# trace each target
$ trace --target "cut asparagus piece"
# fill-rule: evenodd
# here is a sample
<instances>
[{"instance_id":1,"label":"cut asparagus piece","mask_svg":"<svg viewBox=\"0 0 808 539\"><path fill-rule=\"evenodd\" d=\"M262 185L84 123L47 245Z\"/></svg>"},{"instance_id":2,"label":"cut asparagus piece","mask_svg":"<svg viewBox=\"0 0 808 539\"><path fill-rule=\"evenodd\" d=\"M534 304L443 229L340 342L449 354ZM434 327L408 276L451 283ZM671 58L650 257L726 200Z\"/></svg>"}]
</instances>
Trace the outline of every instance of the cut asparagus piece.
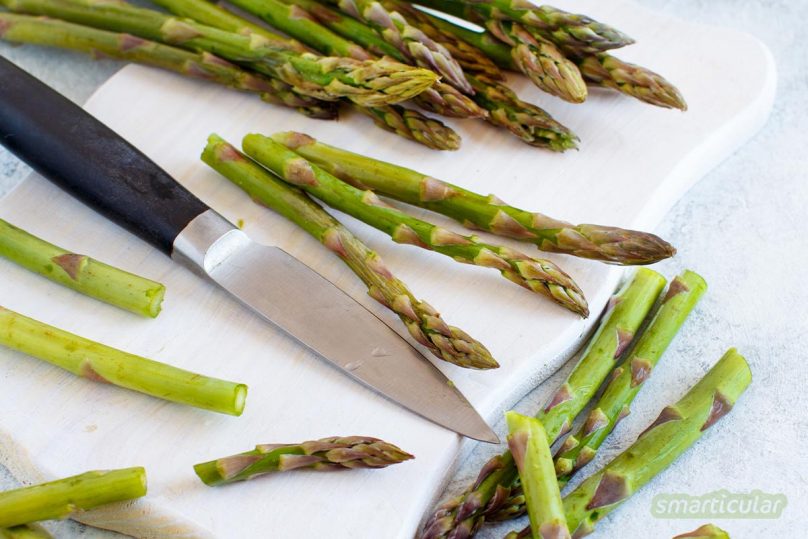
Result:
<instances>
[{"instance_id":1,"label":"cut asparagus piece","mask_svg":"<svg viewBox=\"0 0 808 539\"><path fill-rule=\"evenodd\" d=\"M514 412L507 412L506 417L509 430L508 443L524 491L533 539L569 539L570 535L567 526L558 483L555 478L553 459L548 442L548 437L540 421Z\"/></svg>"},{"instance_id":2,"label":"cut asparagus piece","mask_svg":"<svg viewBox=\"0 0 808 539\"><path fill-rule=\"evenodd\" d=\"M299 53L274 45L272 41L257 35L241 35L198 23L189 19L181 19L153 10L134 7L122 2L111 2L103 0L0 0L0 4L13 11L50 16L106 30L129 33L139 37L198 51L206 51L237 63L246 64L263 74L279 78L293 87L295 91L315 98L332 101L344 97L366 107L393 104L412 98L432 86L438 77L434 72L409 66L387 59L372 61L360 61L348 58L319 57L308 53Z\"/></svg>"},{"instance_id":3,"label":"cut asparagus piece","mask_svg":"<svg viewBox=\"0 0 808 539\"><path fill-rule=\"evenodd\" d=\"M140 467L106 471L94 471L42 484L4 492L0 492L0 528L7 528L45 520L68 518L76 513L112 503L136 499L146 495L146 471Z\"/></svg>"},{"instance_id":4,"label":"cut asparagus piece","mask_svg":"<svg viewBox=\"0 0 808 539\"><path fill-rule=\"evenodd\" d=\"M569 431L574 419L586 406L632 340L665 284L665 278L648 268L640 268L628 284L613 297L596 331L575 367L547 404L536 416L542 423L547 433L550 445ZM422 539L446 539L452 537L471 537L482 523L487 512L496 512L507 498L517 476L512 454L507 451L488 461L481 470L476 480L465 493L442 504L427 522L421 535Z\"/></svg>"},{"instance_id":5,"label":"cut asparagus piece","mask_svg":"<svg viewBox=\"0 0 808 539\"><path fill-rule=\"evenodd\" d=\"M324 119L336 119L337 111L334 103L316 100L295 94L290 86L282 81L258 75L240 68L207 52L197 53L142 39L128 34L112 32L52 19L6 13L0 13L0 25L5 29L0 35L0 39L12 42L65 48L91 54L95 58L113 58L157 67L176 72L185 76L205 80L240 90L259 94L265 101L293 108L310 117Z\"/></svg>"},{"instance_id":6,"label":"cut asparagus piece","mask_svg":"<svg viewBox=\"0 0 808 539\"><path fill-rule=\"evenodd\" d=\"M49 243L5 221L0 218L0 255L25 268L64 286L86 295L137 314L154 318L159 314L165 291L164 285L103 263L84 255L76 254ZM5 14L0 14L0 25L4 21Z\"/></svg>"},{"instance_id":7,"label":"cut asparagus piece","mask_svg":"<svg viewBox=\"0 0 808 539\"><path fill-rule=\"evenodd\" d=\"M555 459L555 471L562 488L574 473L593 459L598 449L620 420L628 414L632 402L688 316L706 290L707 285L699 275L690 271L686 271L672 281L660 307L629 353L626 360L612 372L606 387L581 428L564 441ZM524 492L517 484L508 498L497 511L486 515L486 520L500 521L518 517L526 511Z\"/></svg>"},{"instance_id":8,"label":"cut asparagus piece","mask_svg":"<svg viewBox=\"0 0 808 539\"><path fill-rule=\"evenodd\" d=\"M244 156L232 146L216 135L211 135L202 156L203 161L241 188L257 202L274 210L300 227L335 253L368 287L369 295L393 311L399 316L413 338L428 349L438 358L463 367L482 369L495 368L499 366L484 346L459 329L446 324L435 309L425 302L417 300L403 282L396 278L384 264L379 255L371 250L301 190L280 180Z\"/></svg>"},{"instance_id":9,"label":"cut asparagus piece","mask_svg":"<svg viewBox=\"0 0 808 539\"><path fill-rule=\"evenodd\" d=\"M301 133L286 132L272 135L273 140L286 146L335 176L355 186L373 190L380 194L448 216L469 227L536 244L542 250L623 264L649 264L673 255L676 251L671 245L654 235L642 232L589 224L575 225L560 221L539 213L530 212L509 206L493 195L484 196L413 170L330 146Z\"/></svg>"},{"instance_id":10,"label":"cut asparagus piece","mask_svg":"<svg viewBox=\"0 0 808 539\"><path fill-rule=\"evenodd\" d=\"M0 528L0 539L53 539L53 536L43 527L37 524L28 524L26 525L21 525L8 528Z\"/></svg>"},{"instance_id":11,"label":"cut asparagus piece","mask_svg":"<svg viewBox=\"0 0 808 539\"><path fill-rule=\"evenodd\" d=\"M82 377L97 382L107 383L170 401L230 415L240 415L244 407L248 386L201 375L115 349L21 315L0 306L0 345L30 355Z\"/></svg>"},{"instance_id":12,"label":"cut asparagus piece","mask_svg":"<svg viewBox=\"0 0 808 539\"><path fill-rule=\"evenodd\" d=\"M731 410L736 402L751 382L751 372L745 359L734 349L730 349L708 373L681 399L675 404L664 408L657 419L640 435L636 442L597 473L591 476L563 499L568 524L576 539L591 533L597 523L619 506L655 476L666 468L679 456L699 439L703 433Z\"/></svg>"},{"instance_id":13,"label":"cut asparagus piece","mask_svg":"<svg viewBox=\"0 0 808 539\"><path fill-rule=\"evenodd\" d=\"M582 55L596 53L633 44L634 40L623 33L607 25L596 21L584 15L569 13L547 5L538 6L519 0L420 0L416 2L471 21L483 25L489 20L500 20L517 22L534 29L544 38L559 46L565 53Z\"/></svg>"},{"instance_id":14,"label":"cut asparagus piece","mask_svg":"<svg viewBox=\"0 0 808 539\"><path fill-rule=\"evenodd\" d=\"M266 444L258 445L251 451L195 465L194 469L198 477L208 486L216 486L248 480L262 475L299 469L328 470L362 468L381 468L415 458L394 445L372 437L353 436L349 437L332 437L295 444Z\"/></svg>"},{"instance_id":15,"label":"cut asparagus piece","mask_svg":"<svg viewBox=\"0 0 808 539\"><path fill-rule=\"evenodd\" d=\"M728 533L720 528L712 524L706 524L693 531L675 536L673 539L731 539Z\"/></svg>"},{"instance_id":16,"label":"cut asparagus piece","mask_svg":"<svg viewBox=\"0 0 808 539\"><path fill-rule=\"evenodd\" d=\"M587 81L594 85L611 88L650 104L666 108L675 108L683 111L687 110L687 103L679 90L662 76L646 68L625 62L609 54L602 53L595 55L588 55L575 60Z\"/></svg>"},{"instance_id":17,"label":"cut asparagus piece","mask_svg":"<svg viewBox=\"0 0 808 539\"><path fill-rule=\"evenodd\" d=\"M406 243L432 250L461 262L497 269L507 279L532 291L546 296L557 303L582 316L588 315L588 307L581 291L571 278L550 261L531 258L524 254L506 247L484 243L474 236L463 236L411 216L386 205L371 191L362 191L340 180L284 146L263 135L251 134L243 139L243 148L247 154L286 181L312 194L334 208L349 214L390 235L397 243Z\"/></svg>"},{"instance_id":18,"label":"cut asparagus piece","mask_svg":"<svg viewBox=\"0 0 808 539\"><path fill-rule=\"evenodd\" d=\"M532 81L540 89L571 103L583 103L587 96L587 87L577 66L562 53L554 44L534 36L519 24L508 21L491 20L485 25L497 38L511 48L510 54L515 67Z\"/></svg>"},{"instance_id":19,"label":"cut asparagus piece","mask_svg":"<svg viewBox=\"0 0 808 539\"><path fill-rule=\"evenodd\" d=\"M633 401L690 313L706 290L708 286L702 277L691 271L685 271L672 281L659 309L632 349L624 363L615 369L606 388L579 431L567 438L556 460L556 467L560 480L567 481L570 475L591 461L598 449L620 420L628 414Z\"/></svg>"},{"instance_id":20,"label":"cut asparagus piece","mask_svg":"<svg viewBox=\"0 0 808 539\"><path fill-rule=\"evenodd\" d=\"M337 5L344 12L365 23L378 32L384 40L394 46L416 65L430 69L441 75L445 81L464 93L473 95L474 91L466 80L462 69L446 48L430 39L427 35L411 25L400 13L388 10L378 2L373 0L327 0L332 4Z\"/></svg>"}]
</instances>

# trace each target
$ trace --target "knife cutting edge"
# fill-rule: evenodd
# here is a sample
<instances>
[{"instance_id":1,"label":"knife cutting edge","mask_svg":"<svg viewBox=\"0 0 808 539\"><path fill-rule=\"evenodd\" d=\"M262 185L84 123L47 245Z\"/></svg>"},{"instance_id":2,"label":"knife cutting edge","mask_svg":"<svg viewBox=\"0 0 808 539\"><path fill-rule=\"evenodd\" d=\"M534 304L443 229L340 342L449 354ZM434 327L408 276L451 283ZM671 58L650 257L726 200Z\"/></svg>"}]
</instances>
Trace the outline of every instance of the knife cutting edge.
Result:
<instances>
[{"instance_id":1,"label":"knife cutting edge","mask_svg":"<svg viewBox=\"0 0 808 539\"><path fill-rule=\"evenodd\" d=\"M436 367L376 316L322 276L280 248L256 244L247 235L202 202L136 148L77 105L4 58L0 56L0 142L45 178L187 267L204 274L266 320L272 322L345 373L389 399L432 422L470 438L495 443L499 439L474 408Z\"/></svg>"}]
</instances>

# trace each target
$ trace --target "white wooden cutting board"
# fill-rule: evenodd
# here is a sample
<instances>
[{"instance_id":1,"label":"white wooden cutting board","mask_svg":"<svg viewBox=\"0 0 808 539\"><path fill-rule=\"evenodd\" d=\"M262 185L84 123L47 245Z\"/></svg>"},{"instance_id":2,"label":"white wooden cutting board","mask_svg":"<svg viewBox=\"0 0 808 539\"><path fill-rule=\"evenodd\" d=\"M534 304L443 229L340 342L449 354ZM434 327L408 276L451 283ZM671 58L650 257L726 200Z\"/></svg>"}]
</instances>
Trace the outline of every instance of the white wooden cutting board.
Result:
<instances>
[{"instance_id":1,"label":"white wooden cutting board","mask_svg":"<svg viewBox=\"0 0 808 539\"><path fill-rule=\"evenodd\" d=\"M249 383L250 393L245 414L239 419L195 410L73 377L56 368L6 350L0 352L0 461L23 481L39 481L95 469L145 465L149 474L149 497L135 503L82 515L84 522L142 537L411 537L444 482L459 447L458 437L406 412L348 379L211 286L35 176L0 202L0 216L55 243L164 282L168 288L164 311L157 320L144 320L78 295L0 260L0 303L8 308L114 346L206 374ZM368 119L350 115L336 123L311 120L244 95L141 67L128 67L111 79L89 101L86 108L143 150L191 190L231 220L244 219L246 230L258 240L283 246L385 318L397 323L371 301L356 278L318 243L256 204L197 160L208 134L214 131L237 143L246 132L306 131L328 142L409 166L432 175L567 220L652 229L688 187L762 127L773 102L775 71L769 51L751 36L662 17L624 0L559 2L560 7L586 12L631 33L640 43L620 53L624 58L649 65L679 85L691 107L687 113L658 109L612 93L595 92L585 106L568 105L542 95L517 77L523 96L543 104L582 137L581 151L558 155L534 149L482 123L454 122L465 139L461 152L435 153L372 127ZM584 321L500 278L495 271L455 264L436 254L397 244L347 217L345 222L384 256L389 266L444 314L445 319L484 342L503 366L496 372L469 372L447 365L440 366L490 420L560 365L595 320ZM208 489L195 478L191 464L249 449L256 443L297 441L334 435L364 434L384 438L415 454L416 460L382 471L323 474L302 472L271 477L226 488ZM599 312L621 275L620 269L564 257L550 257L563 265L585 290L594 314Z\"/></svg>"}]
</instances>

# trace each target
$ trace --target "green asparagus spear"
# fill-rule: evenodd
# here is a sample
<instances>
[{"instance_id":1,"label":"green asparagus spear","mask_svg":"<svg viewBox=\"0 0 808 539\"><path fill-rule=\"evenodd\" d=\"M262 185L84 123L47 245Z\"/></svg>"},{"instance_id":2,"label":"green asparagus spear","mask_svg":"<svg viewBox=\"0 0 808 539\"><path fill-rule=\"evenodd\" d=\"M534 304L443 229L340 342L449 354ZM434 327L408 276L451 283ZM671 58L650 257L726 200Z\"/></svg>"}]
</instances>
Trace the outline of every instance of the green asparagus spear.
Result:
<instances>
[{"instance_id":1,"label":"green asparagus spear","mask_svg":"<svg viewBox=\"0 0 808 539\"><path fill-rule=\"evenodd\" d=\"M634 40L621 32L607 25L595 21L584 15L569 13L546 5L538 6L519 0L418 0L419 3L471 21L483 25L490 20L513 21L534 29L544 38L560 47L565 53L578 55L591 54L632 44Z\"/></svg>"},{"instance_id":2,"label":"green asparagus spear","mask_svg":"<svg viewBox=\"0 0 808 539\"><path fill-rule=\"evenodd\" d=\"M364 107L354 104L354 108L371 118L377 126L403 137L420 143L430 148L440 150L454 150L460 147L460 137L455 131L441 122L417 111L397 105L390 105L374 107ZM269 13L275 26L281 30L301 38L321 52L329 52L344 51L346 56L368 55L364 51L359 53L356 49L361 47L332 33L323 28L324 32L319 32L317 26L303 10L302 6L291 4L295 17L282 17L283 11ZM249 35L255 33L252 23L206 0L158 0L157 3L177 15L194 19L203 24L227 31ZM260 35L292 50L307 50L303 44L292 39L287 39L259 27ZM262 4L249 0L244 0L242 7L250 11L249 7L254 7L257 14L275 7L278 2L274 0L264 8Z\"/></svg>"},{"instance_id":3,"label":"green asparagus spear","mask_svg":"<svg viewBox=\"0 0 808 539\"><path fill-rule=\"evenodd\" d=\"M327 145L301 133L286 132L272 135L272 138L344 181L395 199L446 215L469 227L537 244L539 249L621 264L646 264L656 262L673 255L676 251L669 244L654 235L642 232L588 224L574 225L554 219L539 213L530 212L509 206L493 195L484 196L409 169Z\"/></svg>"},{"instance_id":4,"label":"green asparagus spear","mask_svg":"<svg viewBox=\"0 0 808 539\"><path fill-rule=\"evenodd\" d=\"M211 135L202 156L203 161L248 193L253 199L279 213L313 236L336 254L368 287L369 295L396 313L401 319L414 339L427 348L438 358L463 367L481 369L495 368L499 366L484 346L456 327L447 325L434 308L414 296L402 281L396 278L384 264L378 254L372 251L346 228L299 189L287 184L244 156L233 147L216 135Z\"/></svg>"},{"instance_id":5,"label":"green asparagus spear","mask_svg":"<svg viewBox=\"0 0 808 539\"><path fill-rule=\"evenodd\" d=\"M8 528L0 528L0 539L53 539L53 536L43 527L37 524L28 524L26 525L21 525Z\"/></svg>"},{"instance_id":6,"label":"green asparagus spear","mask_svg":"<svg viewBox=\"0 0 808 539\"><path fill-rule=\"evenodd\" d=\"M427 35L409 24L405 18L398 12L385 9L380 3L374 0L328 0L328 2L339 7L342 11L367 24L378 32L384 40L394 46L416 65L430 69L441 75L445 81L464 93L473 95L474 91L465 78L463 71L446 48L430 39Z\"/></svg>"},{"instance_id":7,"label":"green asparagus spear","mask_svg":"<svg viewBox=\"0 0 808 539\"><path fill-rule=\"evenodd\" d=\"M394 445L375 438L359 436L332 437L295 444L261 444L251 451L195 465L194 469L199 478L208 486L217 486L251 479L267 474L304 468L318 470L328 470L362 468L382 468L415 458Z\"/></svg>"},{"instance_id":8,"label":"green asparagus spear","mask_svg":"<svg viewBox=\"0 0 808 539\"><path fill-rule=\"evenodd\" d=\"M415 141L429 148L437 150L456 150L460 148L461 142L460 136L450 127L438 120L425 115L415 110L406 108L399 105L390 105L382 107L355 107L356 110L368 116L381 128L395 133L402 137Z\"/></svg>"},{"instance_id":9,"label":"green asparagus spear","mask_svg":"<svg viewBox=\"0 0 808 539\"><path fill-rule=\"evenodd\" d=\"M414 26L425 33L429 38L444 46L465 72L484 75L494 80L500 81L504 80L504 76L498 66L479 49L463 40L442 31L431 22L428 15L411 4L402 0L381 0L382 6L391 11L396 11L403 15Z\"/></svg>"},{"instance_id":10,"label":"green asparagus spear","mask_svg":"<svg viewBox=\"0 0 808 539\"><path fill-rule=\"evenodd\" d=\"M673 539L730 539L729 534L725 531L712 524L706 524L690 532L675 536Z\"/></svg>"},{"instance_id":11,"label":"green asparagus spear","mask_svg":"<svg viewBox=\"0 0 808 539\"><path fill-rule=\"evenodd\" d=\"M366 50L376 55L387 56L404 63L410 63L410 58L399 50L385 41L379 33L363 23L339 11L323 5L314 0L280 0L286 4L304 11L310 16L315 18L320 25L333 33L318 32L316 39L305 33L294 34L308 44L316 48L318 41L334 40L334 33L344 40L360 45ZM484 118L487 114L473 100L450 85L442 82L438 82L414 98L414 102L426 110L449 117L464 118ZM289 32L294 32L293 25L288 24L287 20L281 19L275 21L279 29ZM339 47L338 42L329 43L329 47Z\"/></svg>"},{"instance_id":12,"label":"green asparagus spear","mask_svg":"<svg viewBox=\"0 0 808 539\"><path fill-rule=\"evenodd\" d=\"M166 400L231 415L241 415L246 400L247 386L201 375L115 349L26 317L0 306L0 345L33 356L77 375L93 381L112 384Z\"/></svg>"},{"instance_id":13,"label":"green asparagus spear","mask_svg":"<svg viewBox=\"0 0 808 539\"><path fill-rule=\"evenodd\" d=\"M246 153L286 181L307 191L336 209L347 213L388 234L398 243L407 243L435 251L461 262L497 269L506 278L530 290L547 296L557 303L583 316L588 315L588 309L582 293L572 279L551 262L533 258L505 247L483 243L476 237L460 235L409 215L385 205L372 191L362 191L338 179L282 145L265 136L254 134L244 137L243 146Z\"/></svg>"},{"instance_id":14,"label":"green asparagus spear","mask_svg":"<svg viewBox=\"0 0 808 539\"><path fill-rule=\"evenodd\" d=\"M114 58L158 67L179 73L186 76L214 82L240 90L259 94L265 101L294 108L307 116L324 119L336 118L336 108L334 103L316 100L295 94L289 85L279 80L261 76L242 69L207 52L196 53L146 40L127 34L111 32L74 24L55 19L0 13L0 24L4 29L0 38L12 42L67 48L91 54L95 58Z\"/></svg>"},{"instance_id":15,"label":"green asparagus spear","mask_svg":"<svg viewBox=\"0 0 808 539\"><path fill-rule=\"evenodd\" d=\"M0 0L0 4L13 11L50 16L111 31L130 33L139 37L195 50L210 52L234 62L246 64L263 74L279 78L294 88L296 92L325 100L334 100L344 97L364 106L387 105L410 99L431 86L437 79L437 75L429 70L415 68L387 59L375 61L362 61L346 58L320 57L307 53L298 53L273 45L271 41L257 35L246 36L203 25L189 19L180 19L152 10L134 7L122 2L106 0Z\"/></svg>"},{"instance_id":16,"label":"green asparagus spear","mask_svg":"<svg viewBox=\"0 0 808 539\"><path fill-rule=\"evenodd\" d=\"M639 268L629 283L611 300L596 332L586 347L580 359L565 381L552 397L547 405L536 416L542 423L546 431L550 445L569 431L574 419L585 407L628 346L665 284L665 278L648 268ZM512 454L507 451L488 461L481 470L474 484L463 494L442 504L427 522L421 537L425 539L445 539L451 537L469 537L481 526L485 512L497 510L508 494L517 476Z\"/></svg>"},{"instance_id":17,"label":"green asparagus spear","mask_svg":"<svg viewBox=\"0 0 808 539\"><path fill-rule=\"evenodd\" d=\"M0 529L46 520L67 518L76 513L112 503L136 499L146 495L146 473L142 467L115 470L87 472L83 474L47 483L0 493Z\"/></svg>"},{"instance_id":18,"label":"green asparagus spear","mask_svg":"<svg viewBox=\"0 0 808 539\"><path fill-rule=\"evenodd\" d=\"M550 94L573 103L583 103L587 96L587 87L577 66L562 53L554 44L534 36L517 22L492 20L485 25L493 35L511 48L510 54L515 67L529 78L537 87Z\"/></svg>"},{"instance_id":19,"label":"green asparagus spear","mask_svg":"<svg viewBox=\"0 0 808 539\"><path fill-rule=\"evenodd\" d=\"M570 535L567 528L559 486L555 478L552 455L548 442L548 437L540 421L514 412L507 412L506 417L509 429L508 444L518 472L525 495L527 508L534 539L569 539Z\"/></svg>"},{"instance_id":20,"label":"green asparagus spear","mask_svg":"<svg viewBox=\"0 0 808 539\"><path fill-rule=\"evenodd\" d=\"M611 88L650 104L666 108L675 108L683 111L687 110L687 104L684 98L677 88L663 77L646 68L625 62L609 54L603 53L594 55L588 55L575 60L587 81L591 84Z\"/></svg>"},{"instance_id":21,"label":"green asparagus spear","mask_svg":"<svg viewBox=\"0 0 808 539\"><path fill-rule=\"evenodd\" d=\"M591 461L599 448L621 419L629 413L631 403L638 393L691 311L706 290L707 285L699 275L690 271L686 271L672 281L659 309L630 352L626 360L612 372L609 382L581 428L564 441L556 457L555 471L562 488L574 473ZM526 511L524 494L519 486L515 485L509 496L496 511L487 513L486 520L500 521L518 517Z\"/></svg>"},{"instance_id":22,"label":"green asparagus spear","mask_svg":"<svg viewBox=\"0 0 808 539\"><path fill-rule=\"evenodd\" d=\"M568 523L576 539L592 532L597 523L668 466L680 455L698 440L704 432L730 411L738 399L751 382L751 373L745 359L734 349L730 349L714 367L676 404L664 408L657 419L641 434L635 443L601 470L587 479L563 500Z\"/></svg>"},{"instance_id":23,"label":"green asparagus spear","mask_svg":"<svg viewBox=\"0 0 808 539\"><path fill-rule=\"evenodd\" d=\"M0 255L18 264L55 282L89 296L137 314L154 318L159 314L165 290L162 284L127 272L85 256L66 251L0 219ZM0 26L6 21L6 14L0 14ZM15 21L10 28L14 29Z\"/></svg>"}]
</instances>

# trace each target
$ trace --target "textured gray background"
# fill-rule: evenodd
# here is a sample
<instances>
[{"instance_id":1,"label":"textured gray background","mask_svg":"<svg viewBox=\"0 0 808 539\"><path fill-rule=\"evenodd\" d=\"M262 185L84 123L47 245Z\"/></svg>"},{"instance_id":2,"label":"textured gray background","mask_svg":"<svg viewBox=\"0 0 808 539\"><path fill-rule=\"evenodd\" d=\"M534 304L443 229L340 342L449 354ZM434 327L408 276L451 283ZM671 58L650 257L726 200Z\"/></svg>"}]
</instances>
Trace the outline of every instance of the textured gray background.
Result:
<instances>
[{"instance_id":1,"label":"textured gray background","mask_svg":"<svg viewBox=\"0 0 808 539\"><path fill-rule=\"evenodd\" d=\"M620 425L590 469L596 469L632 442L666 402L673 402L730 346L737 346L750 362L756 379L733 413L683 457L601 525L594 537L663 539L695 527L704 521L659 520L650 516L651 499L657 493L703 494L722 489L740 493L755 490L786 494L789 503L780 520L713 520L732 533L733 539L756 537L803 537L808 504L804 497L808 484L806 447L808 426L802 389L807 378L805 367L808 289L804 283L808 254L806 151L808 127L808 44L804 38L803 24L808 18L808 2L801 0L640 0L643 4L679 17L737 28L754 34L767 43L775 55L780 76L777 102L772 118L757 137L699 183L668 214L657 232L677 246L680 254L655 268L669 276L689 267L703 274L711 289L664 358L646 390L638 397L631 416ZM110 61L92 62L79 55L30 47L14 48L0 43L0 52L81 103L121 65ZM455 494L470 481L482 462L497 450L482 444L471 452L449 487ZM18 183L29 171L0 148L0 195ZM516 408L526 413L534 412L569 369L565 369L523 399ZM69 523L50 525L59 537L83 536L97 538L116 536ZM485 539L500 537L515 524L489 528L479 536ZM16 484L0 467L0 490Z\"/></svg>"}]
</instances>

